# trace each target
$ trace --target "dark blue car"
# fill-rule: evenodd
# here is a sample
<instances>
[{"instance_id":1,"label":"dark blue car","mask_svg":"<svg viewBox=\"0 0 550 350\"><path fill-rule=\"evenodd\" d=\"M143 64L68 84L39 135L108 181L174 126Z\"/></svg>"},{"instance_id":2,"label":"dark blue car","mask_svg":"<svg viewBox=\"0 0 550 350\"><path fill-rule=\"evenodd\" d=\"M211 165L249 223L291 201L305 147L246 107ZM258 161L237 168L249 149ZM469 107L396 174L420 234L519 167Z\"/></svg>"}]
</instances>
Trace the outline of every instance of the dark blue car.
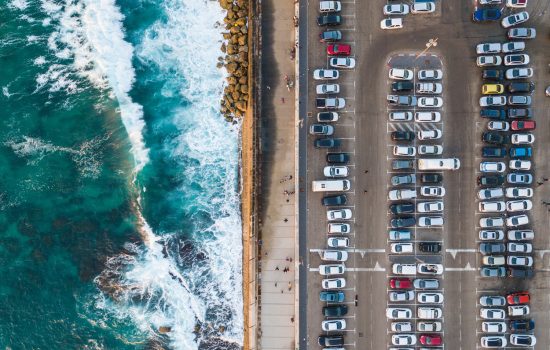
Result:
<instances>
[{"instance_id":1,"label":"dark blue car","mask_svg":"<svg viewBox=\"0 0 550 350\"><path fill-rule=\"evenodd\" d=\"M502 109L481 109L480 114L481 117L491 119L500 120L504 120L507 118L506 113L506 111Z\"/></svg>"},{"instance_id":2,"label":"dark blue car","mask_svg":"<svg viewBox=\"0 0 550 350\"><path fill-rule=\"evenodd\" d=\"M482 9L478 9L474 11L473 16L473 21L478 22L492 21L496 21L500 19L501 17L501 13L500 9L494 8L484 8Z\"/></svg>"},{"instance_id":3,"label":"dark blue car","mask_svg":"<svg viewBox=\"0 0 550 350\"><path fill-rule=\"evenodd\" d=\"M345 298L345 296L344 292L340 291L321 291L319 295L320 301L327 302L343 302Z\"/></svg>"}]
</instances>

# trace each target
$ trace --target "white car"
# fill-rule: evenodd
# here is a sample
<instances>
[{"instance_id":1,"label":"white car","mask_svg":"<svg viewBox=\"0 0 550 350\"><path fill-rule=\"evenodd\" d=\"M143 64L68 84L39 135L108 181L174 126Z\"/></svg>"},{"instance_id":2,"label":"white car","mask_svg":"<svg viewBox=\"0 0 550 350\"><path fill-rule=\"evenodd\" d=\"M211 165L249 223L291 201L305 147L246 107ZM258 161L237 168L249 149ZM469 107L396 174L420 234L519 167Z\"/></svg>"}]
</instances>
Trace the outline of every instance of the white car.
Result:
<instances>
[{"instance_id":1,"label":"white car","mask_svg":"<svg viewBox=\"0 0 550 350\"><path fill-rule=\"evenodd\" d=\"M521 28L514 28L508 29L507 34L508 38L511 39L532 39L536 38L536 29L534 28L527 28L523 27Z\"/></svg>"},{"instance_id":2,"label":"white car","mask_svg":"<svg viewBox=\"0 0 550 350\"><path fill-rule=\"evenodd\" d=\"M418 322L417 327L418 331L421 332L440 332L442 329L442 323L440 322L430 322L420 321L422 322Z\"/></svg>"},{"instance_id":3,"label":"white car","mask_svg":"<svg viewBox=\"0 0 550 350\"><path fill-rule=\"evenodd\" d=\"M383 9L383 14L386 15L405 15L409 13L409 5L400 3L398 4L389 4L384 6Z\"/></svg>"},{"instance_id":4,"label":"white car","mask_svg":"<svg viewBox=\"0 0 550 350\"><path fill-rule=\"evenodd\" d=\"M441 308L431 307L418 307L417 312L417 314L418 318L423 319L440 319L442 316L442 310Z\"/></svg>"},{"instance_id":5,"label":"white car","mask_svg":"<svg viewBox=\"0 0 550 350\"><path fill-rule=\"evenodd\" d=\"M339 78L339 73L337 70L329 69L316 69L313 74L313 78L316 80L334 80Z\"/></svg>"},{"instance_id":6,"label":"white car","mask_svg":"<svg viewBox=\"0 0 550 350\"><path fill-rule=\"evenodd\" d=\"M536 343L536 338L534 335L524 334L511 334L510 337L510 344L512 345L516 345L526 347L532 347L537 344Z\"/></svg>"},{"instance_id":7,"label":"white car","mask_svg":"<svg viewBox=\"0 0 550 350\"><path fill-rule=\"evenodd\" d=\"M507 198L531 198L533 195L533 191L531 188L519 187L510 187L506 189L506 194L505 194Z\"/></svg>"},{"instance_id":8,"label":"white car","mask_svg":"<svg viewBox=\"0 0 550 350\"><path fill-rule=\"evenodd\" d=\"M501 173L505 171L506 170L506 166L504 162L481 162L480 165L480 171L485 173L490 172L496 172Z\"/></svg>"},{"instance_id":9,"label":"white car","mask_svg":"<svg viewBox=\"0 0 550 350\"><path fill-rule=\"evenodd\" d=\"M489 130L498 131L507 131L510 129L510 125L508 122L498 121L490 121L488 124L488 128Z\"/></svg>"},{"instance_id":10,"label":"white car","mask_svg":"<svg viewBox=\"0 0 550 350\"><path fill-rule=\"evenodd\" d=\"M498 96L494 95L496 96L484 96L480 98L479 103L480 107L498 106L502 106L506 105L506 97L504 96Z\"/></svg>"},{"instance_id":11,"label":"white car","mask_svg":"<svg viewBox=\"0 0 550 350\"><path fill-rule=\"evenodd\" d=\"M417 197L417 194L416 189L398 189L394 190L390 190L388 194L388 198L391 200L403 200L415 198Z\"/></svg>"},{"instance_id":12,"label":"white car","mask_svg":"<svg viewBox=\"0 0 550 350\"><path fill-rule=\"evenodd\" d=\"M410 322L392 322L391 325L391 331L394 332L398 332L402 333L405 332L412 332L412 323Z\"/></svg>"},{"instance_id":13,"label":"white car","mask_svg":"<svg viewBox=\"0 0 550 350\"><path fill-rule=\"evenodd\" d=\"M504 17L501 21L501 23L502 27L507 28L526 22L529 18L529 15L527 11L523 11L518 13L517 13Z\"/></svg>"},{"instance_id":14,"label":"white car","mask_svg":"<svg viewBox=\"0 0 550 350\"><path fill-rule=\"evenodd\" d=\"M511 80L516 79L520 79L531 78L533 75L533 69L531 68L512 68L506 70L505 75L506 79L510 79Z\"/></svg>"},{"instance_id":15,"label":"white car","mask_svg":"<svg viewBox=\"0 0 550 350\"><path fill-rule=\"evenodd\" d=\"M507 244L507 248L508 252L512 253L527 254L532 253L533 249L533 247L531 243L522 243L510 242Z\"/></svg>"},{"instance_id":16,"label":"white car","mask_svg":"<svg viewBox=\"0 0 550 350\"><path fill-rule=\"evenodd\" d=\"M505 333L507 329L507 326L505 322L482 322L482 331L486 333Z\"/></svg>"},{"instance_id":17,"label":"white car","mask_svg":"<svg viewBox=\"0 0 550 350\"><path fill-rule=\"evenodd\" d=\"M349 238L345 237L329 237L327 240L327 246L331 248L345 248L349 247L350 243L350 242Z\"/></svg>"},{"instance_id":18,"label":"white car","mask_svg":"<svg viewBox=\"0 0 550 350\"><path fill-rule=\"evenodd\" d=\"M524 8L527 6L528 0L506 0L506 6L512 8Z\"/></svg>"},{"instance_id":19,"label":"white car","mask_svg":"<svg viewBox=\"0 0 550 350\"><path fill-rule=\"evenodd\" d=\"M440 83L425 82L421 83L417 83L416 85L416 89L417 93L422 94L441 94L442 92L442 84Z\"/></svg>"},{"instance_id":20,"label":"white car","mask_svg":"<svg viewBox=\"0 0 550 350\"><path fill-rule=\"evenodd\" d=\"M488 55L490 56L484 55L486 56L478 56L476 62L479 67L496 66L498 66L502 64L502 59L500 56L492 55Z\"/></svg>"},{"instance_id":21,"label":"white car","mask_svg":"<svg viewBox=\"0 0 550 350\"><path fill-rule=\"evenodd\" d=\"M500 43L481 43L476 46L476 53L479 54L495 54L500 53L502 48Z\"/></svg>"},{"instance_id":22,"label":"white car","mask_svg":"<svg viewBox=\"0 0 550 350\"><path fill-rule=\"evenodd\" d=\"M520 134L512 134L511 136L511 140L512 144L531 144L535 141L535 137L533 134L529 133L524 133Z\"/></svg>"},{"instance_id":23,"label":"white car","mask_svg":"<svg viewBox=\"0 0 550 350\"><path fill-rule=\"evenodd\" d=\"M317 121L320 122L335 122L339 120L339 115L337 112L329 111L323 111L325 112L321 112L317 113Z\"/></svg>"},{"instance_id":24,"label":"white car","mask_svg":"<svg viewBox=\"0 0 550 350\"><path fill-rule=\"evenodd\" d=\"M346 234L351 232L351 226L350 224L342 223L329 223L327 226L327 230L329 234Z\"/></svg>"},{"instance_id":25,"label":"white car","mask_svg":"<svg viewBox=\"0 0 550 350\"><path fill-rule=\"evenodd\" d=\"M415 299L415 292L413 291L391 291L393 292L389 292L389 297L390 301L395 302L406 301L410 301Z\"/></svg>"},{"instance_id":26,"label":"white car","mask_svg":"<svg viewBox=\"0 0 550 350\"><path fill-rule=\"evenodd\" d=\"M504 196L504 192L502 188L486 188L478 191L478 198L482 200L487 199L489 199L500 198Z\"/></svg>"},{"instance_id":27,"label":"white car","mask_svg":"<svg viewBox=\"0 0 550 350\"><path fill-rule=\"evenodd\" d=\"M444 196L446 192L444 187L438 186L422 186L420 190L420 194L423 196L430 197L442 197Z\"/></svg>"},{"instance_id":28,"label":"white car","mask_svg":"<svg viewBox=\"0 0 550 350\"><path fill-rule=\"evenodd\" d=\"M513 42L508 42L503 44L502 47L502 52L505 53L509 53L520 52L524 50L525 50L525 42L521 41L517 41Z\"/></svg>"},{"instance_id":29,"label":"white car","mask_svg":"<svg viewBox=\"0 0 550 350\"><path fill-rule=\"evenodd\" d=\"M398 254L403 253L412 253L413 251L413 244L411 243L392 243L390 246L391 252L394 253Z\"/></svg>"},{"instance_id":30,"label":"white car","mask_svg":"<svg viewBox=\"0 0 550 350\"><path fill-rule=\"evenodd\" d=\"M507 209L506 208L504 201L487 201L483 202L479 202L479 211L484 213L489 212L503 212Z\"/></svg>"},{"instance_id":31,"label":"white car","mask_svg":"<svg viewBox=\"0 0 550 350\"><path fill-rule=\"evenodd\" d=\"M439 304L443 303L444 298L442 293L432 293L424 292L422 293L418 293L417 297L417 301L420 303L427 304L427 303L434 304Z\"/></svg>"},{"instance_id":32,"label":"white car","mask_svg":"<svg viewBox=\"0 0 550 350\"><path fill-rule=\"evenodd\" d=\"M356 62L354 58L348 57L331 57L329 61L330 66L334 68L340 68L351 69L355 68Z\"/></svg>"},{"instance_id":33,"label":"white car","mask_svg":"<svg viewBox=\"0 0 550 350\"><path fill-rule=\"evenodd\" d=\"M340 88L339 84L322 84L316 86L316 92L318 95L325 94L336 94L340 92Z\"/></svg>"},{"instance_id":34,"label":"white car","mask_svg":"<svg viewBox=\"0 0 550 350\"><path fill-rule=\"evenodd\" d=\"M343 319L338 319L336 320L328 320L322 321L321 327L322 326L322 331L332 331L345 330L346 328L346 321Z\"/></svg>"},{"instance_id":35,"label":"white car","mask_svg":"<svg viewBox=\"0 0 550 350\"><path fill-rule=\"evenodd\" d=\"M485 241L492 240L496 240L500 241L504 239L504 231L502 230L480 230L479 235L479 239Z\"/></svg>"},{"instance_id":36,"label":"white car","mask_svg":"<svg viewBox=\"0 0 550 350\"><path fill-rule=\"evenodd\" d=\"M350 209L337 209L333 210L328 210L327 213L327 218L329 221L338 220L350 220L352 217L352 210Z\"/></svg>"},{"instance_id":37,"label":"white car","mask_svg":"<svg viewBox=\"0 0 550 350\"><path fill-rule=\"evenodd\" d=\"M504 227L504 219L501 217L489 217L487 218L481 218L480 221L480 227L485 228L500 228Z\"/></svg>"},{"instance_id":38,"label":"white car","mask_svg":"<svg viewBox=\"0 0 550 350\"><path fill-rule=\"evenodd\" d=\"M436 111L433 111L429 112L415 112L415 121L418 122L429 122L433 123L442 121L441 120L441 113Z\"/></svg>"},{"instance_id":39,"label":"white car","mask_svg":"<svg viewBox=\"0 0 550 350\"><path fill-rule=\"evenodd\" d=\"M393 155L398 156L407 156L414 157L416 154L416 148L413 146L394 146L393 149Z\"/></svg>"},{"instance_id":40,"label":"white car","mask_svg":"<svg viewBox=\"0 0 550 350\"><path fill-rule=\"evenodd\" d=\"M411 319L412 317L412 312L410 308L387 308L386 311L386 315L388 319Z\"/></svg>"},{"instance_id":41,"label":"white car","mask_svg":"<svg viewBox=\"0 0 550 350\"><path fill-rule=\"evenodd\" d=\"M441 80L443 75L442 70L437 69L435 70L422 70L418 71L417 76L419 80Z\"/></svg>"},{"instance_id":42,"label":"white car","mask_svg":"<svg viewBox=\"0 0 550 350\"><path fill-rule=\"evenodd\" d=\"M512 230L508 231L507 236L508 240L513 241L520 241L533 240L534 238L534 231L532 230Z\"/></svg>"},{"instance_id":43,"label":"white car","mask_svg":"<svg viewBox=\"0 0 550 350\"><path fill-rule=\"evenodd\" d=\"M525 211L531 210L533 206L531 200L516 200L514 201L510 201L506 202L506 208L508 212Z\"/></svg>"},{"instance_id":44,"label":"white car","mask_svg":"<svg viewBox=\"0 0 550 350\"><path fill-rule=\"evenodd\" d=\"M434 12L435 10L435 2L413 2L411 13L415 14L430 13Z\"/></svg>"},{"instance_id":45,"label":"white car","mask_svg":"<svg viewBox=\"0 0 550 350\"><path fill-rule=\"evenodd\" d=\"M521 215L511 216L507 218L506 219L506 226L509 227L517 227L527 225L529 224L529 219L527 215L523 214ZM507 232L510 233L510 232L511 231Z\"/></svg>"},{"instance_id":46,"label":"white car","mask_svg":"<svg viewBox=\"0 0 550 350\"><path fill-rule=\"evenodd\" d=\"M507 342L506 337L502 336L482 336L480 340L481 346L484 348L496 348L503 349L506 345L507 347Z\"/></svg>"},{"instance_id":47,"label":"white car","mask_svg":"<svg viewBox=\"0 0 550 350\"><path fill-rule=\"evenodd\" d=\"M401 18L386 18L381 21L380 24L381 29L388 30L396 29L400 29L403 28L403 19Z\"/></svg>"},{"instance_id":48,"label":"white car","mask_svg":"<svg viewBox=\"0 0 550 350\"><path fill-rule=\"evenodd\" d=\"M321 260L326 261L333 261L344 262L348 260L348 253L347 251L339 250L323 250L321 253Z\"/></svg>"},{"instance_id":49,"label":"white car","mask_svg":"<svg viewBox=\"0 0 550 350\"><path fill-rule=\"evenodd\" d=\"M504 56L504 65L509 66L511 66L526 65L530 63L530 59L529 55L525 54L521 54L516 53L512 54L509 54Z\"/></svg>"},{"instance_id":50,"label":"white car","mask_svg":"<svg viewBox=\"0 0 550 350\"><path fill-rule=\"evenodd\" d=\"M320 275L326 276L333 275L341 275L345 273L345 265L343 264L330 264L328 265L320 265L319 267L319 271Z\"/></svg>"},{"instance_id":51,"label":"white car","mask_svg":"<svg viewBox=\"0 0 550 350\"><path fill-rule=\"evenodd\" d=\"M508 312L509 316L525 316L530 314L530 307L527 305L515 305L511 306L508 306ZM532 257L527 257L530 258L532 261Z\"/></svg>"},{"instance_id":52,"label":"white car","mask_svg":"<svg viewBox=\"0 0 550 350\"><path fill-rule=\"evenodd\" d=\"M425 108L438 108L442 106L443 104L443 99L440 97L420 97L418 100L418 107Z\"/></svg>"},{"instance_id":53,"label":"white car","mask_svg":"<svg viewBox=\"0 0 550 350\"><path fill-rule=\"evenodd\" d=\"M421 227L434 227L441 226L445 223L443 217L440 216L428 217L423 216L418 218L418 225Z\"/></svg>"},{"instance_id":54,"label":"white car","mask_svg":"<svg viewBox=\"0 0 550 350\"><path fill-rule=\"evenodd\" d=\"M443 201L430 201L428 202L421 202L417 203L417 211L421 213L441 212L444 210L444 206Z\"/></svg>"},{"instance_id":55,"label":"white car","mask_svg":"<svg viewBox=\"0 0 550 350\"><path fill-rule=\"evenodd\" d=\"M421 145L419 146L418 147L418 154L421 155L438 155L442 154L443 150L443 147L439 145Z\"/></svg>"},{"instance_id":56,"label":"white car","mask_svg":"<svg viewBox=\"0 0 550 350\"><path fill-rule=\"evenodd\" d=\"M397 111L395 112L390 112L389 115L389 120L392 121L411 121L413 118L413 113L409 111Z\"/></svg>"},{"instance_id":57,"label":"white car","mask_svg":"<svg viewBox=\"0 0 550 350\"><path fill-rule=\"evenodd\" d=\"M417 341L416 335L412 334L394 334L396 335L392 335L392 344L395 345L415 345Z\"/></svg>"},{"instance_id":58,"label":"white car","mask_svg":"<svg viewBox=\"0 0 550 350\"><path fill-rule=\"evenodd\" d=\"M525 160L513 159L509 161L509 168L515 170L530 170L531 168L531 161L527 160Z\"/></svg>"},{"instance_id":59,"label":"white car","mask_svg":"<svg viewBox=\"0 0 550 350\"><path fill-rule=\"evenodd\" d=\"M390 79L399 80L412 80L414 75L413 76L413 71L408 69L403 69L393 68L389 70L389 77Z\"/></svg>"},{"instance_id":60,"label":"white car","mask_svg":"<svg viewBox=\"0 0 550 350\"><path fill-rule=\"evenodd\" d=\"M501 266L505 265L506 261L504 256L490 255L488 256L483 256L482 260L482 264L486 266Z\"/></svg>"},{"instance_id":61,"label":"white car","mask_svg":"<svg viewBox=\"0 0 550 350\"><path fill-rule=\"evenodd\" d=\"M393 274L400 275L416 275L416 265L414 264L401 264L397 263L392 265L392 270Z\"/></svg>"},{"instance_id":62,"label":"white car","mask_svg":"<svg viewBox=\"0 0 550 350\"><path fill-rule=\"evenodd\" d=\"M422 130L418 131L417 135L419 140L427 140L438 139L442 137L442 131L438 129L434 129L430 130Z\"/></svg>"},{"instance_id":63,"label":"white car","mask_svg":"<svg viewBox=\"0 0 550 350\"><path fill-rule=\"evenodd\" d=\"M338 289L345 288L346 284L346 280L343 278L333 278L329 279L323 279L322 282L322 288L325 289Z\"/></svg>"},{"instance_id":64,"label":"white car","mask_svg":"<svg viewBox=\"0 0 550 350\"><path fill-rule=\"evenodd\" d=\"M319 3L320 7L320 11L321 13L332 12L337 12L341 11L341 5L340 1L322 1Z\"/></svg>"},{"instance_id":65,"label":"white car","mask_svg":"<svg viewBox=\"0 0 550 350\"><path fill-rule=\"evenodd\" d=\"M480 316L482 319L497 320L504 320L506 315L504 310L500 309L485 308L481 308L480 311Z\"/></svg>"},{"instance_id":66,"label":"white car","mask_svg":"<svg viewBox=\"0 0 550 350\"><path fill-rule=\"evenodd\" d=\"M325 166L323 170L323 172L324 176L328 177L333 178L347 177L349 174L349 168L346 166Z\"/></svg>"}]
</instances>

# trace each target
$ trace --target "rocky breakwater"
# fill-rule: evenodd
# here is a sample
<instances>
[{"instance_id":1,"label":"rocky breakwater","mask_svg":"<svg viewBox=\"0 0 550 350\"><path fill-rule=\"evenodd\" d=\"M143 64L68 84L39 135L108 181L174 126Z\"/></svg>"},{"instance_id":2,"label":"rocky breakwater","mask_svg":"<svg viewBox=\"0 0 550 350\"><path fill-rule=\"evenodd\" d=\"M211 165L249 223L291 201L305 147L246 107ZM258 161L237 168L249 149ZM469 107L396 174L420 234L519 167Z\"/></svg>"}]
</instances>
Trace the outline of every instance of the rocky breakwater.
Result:
<instances>
[{"instance_id":1,"label":"rocky breakwater","mask_svg":"<svg viewBox=\"0 0 550 350\"><path fill-rule=\"evenodd\" d=\"M221 111L227 121L233 122L237 119L243 117L248 107L249 96L248 75L249 60L248 31L248 25L249 11L248 0L218 0L221 7L227 11L224 20L225 28L227 31L223 33L224 42L222 43L221 50L225 55L225 57L219 57L218 68L225 67L227 74L227 84L224 89L223 99L221 101Z\"/></svg>"}]
</instances>

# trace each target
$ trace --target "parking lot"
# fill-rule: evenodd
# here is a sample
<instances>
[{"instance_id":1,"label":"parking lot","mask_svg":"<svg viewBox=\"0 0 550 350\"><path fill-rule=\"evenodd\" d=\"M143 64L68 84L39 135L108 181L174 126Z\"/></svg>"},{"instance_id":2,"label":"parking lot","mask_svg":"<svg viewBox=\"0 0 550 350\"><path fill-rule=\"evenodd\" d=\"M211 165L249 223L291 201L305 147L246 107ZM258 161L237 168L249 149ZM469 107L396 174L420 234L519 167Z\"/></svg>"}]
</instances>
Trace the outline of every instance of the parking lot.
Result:
<instances>
[{"instance_id":1,"label":"parking lot","mask_svg":"<svg viewBox=\"0 0 550 350\"><path fill-rule=\"evenodd\" d=\"M384 1L357 2L341 1L343 23L335 28L344 34L340 44L350 45L356 64L353 69L339 69L340 92L337 96L345 99L345 107L338 110L339 120L331 124L335 128L333 138L341 139L341 145L333 149L317 149L312 145L319 136L308 134L310 126L317 123L316 86L322 82L312 79L315 69L329 69L328 43L319 42L318 3L311 3L306 16L299 20L307 22L308 32L307 42L300 41L307 49L307 59L300 72L307 91L300 137L307 138L307 167L303 171L302 187L307 194L305 223L308 254L303 263L307 266L307 304L302 306L306 316L299 317L308 333L300 337L307 348L322 349L317 343L319 335L344 334L345 349L385 349L391 347L391 321L386 319L386 307L410 307L416 315L418 300L393 303L388 300L393 263L434 263L444 265L444 273L436 278L442 282L436 292L443 293L441 335L446 349L480 349L481 327L479 297L486 295L499 295L528 290L531 296L529 317L536 322L537 349L550 348L550 335L543 331L550 326L550 264L550 213L542 201L550 201L550 184L542 180L550 175L548 159L550 121L550 98L544 96L544 88L550 84L550 38L549 34L550 4L546 1L529 0L528 8L531 18L526 25L537 28L537 38L527 43L536 87L532 95L536 126L532 160L534 181L533 209L528 213L535 236L533 241L534 277L530 279L481 278L482 256L479 252L479 219L493 214L480 214L477 196L482 147L487 146L481 139L488 121L480 117L481 69L476 66L476 45L485 42L505 42L505 30L498 23L486 24L473 23L471 19L476 3L455 1L437 2L435 13L404 16L404 29L388 31L380 30ZM391 177L405 172L416 175L418 192L421 174L416 168L411 172L392 169L392 160L408 158L393 155L392 132L430 130L442 130L442 139L421 142L416 138L410 144L417 149L422 144L443 146L443 157L457 157L461 162L460 170L441 172L445 189L443 218L445 224L440 228L419 228L416 224L411 227L413 250L410 254L391 254L388 234L390 221L388 192L396 187L391 185ZM342 318L346 320L346 330L339 332L322 332L322 308L333 304L318 301L322 278L318 269L323 263L320 256L327 247L327 209L320 204L323 197L339 194L312 192L312 181L323 180L327 153L345 152L351 156L348 164L351 190L346 192L347 202L342 208L352 209L351 228L345 274L346 286L343 290L348 311ZM439 68L443 70L441 121L432 123L390 121L387 114L400 108L388 107L387 94L393 94L387 71L393 67L413 69L416 76L419 69ZM425 254L417 249L420 241L442 243L441 254ZM437 39L437 45L425 50L430 39ZM425 199L418 197L411 200L415 207ZM503 15L513 12L505 8Z\"/></svg>"}]
</instances>

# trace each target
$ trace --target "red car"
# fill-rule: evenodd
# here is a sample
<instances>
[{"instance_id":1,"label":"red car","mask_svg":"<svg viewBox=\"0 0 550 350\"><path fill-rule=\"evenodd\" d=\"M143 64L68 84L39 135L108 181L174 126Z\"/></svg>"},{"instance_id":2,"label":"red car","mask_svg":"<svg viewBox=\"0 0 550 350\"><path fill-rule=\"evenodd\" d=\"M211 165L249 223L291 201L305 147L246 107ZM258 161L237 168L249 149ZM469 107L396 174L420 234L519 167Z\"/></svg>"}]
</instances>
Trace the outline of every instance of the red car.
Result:
<instances>
[{"instance_id":1,"label":"red car","mask_svg":"<svg viewBox=\"0 0 550 350\"><path fill-rule=\"evenodd\" d=\"M532 130L536 129L536 122L534 121L513 121L511 124L511 129L516 131L525 130Z\"/></svg>"},{"instance_id":2,"label":"red car","mask_svg":"<svg viewBox=\"0 0 550 350\"><path fill-rule=\"evenodd\" d=\"M507 301L509 305L524 304L529 303L530 301L530 296L528 292L518 292L507 295Z\"/></svg>"},{"instance_id":3,"label":"red car","mask_svg":"<svg viewBox=\"0 0 550 350\"><path fill-rule=\"evenodd\" d=\"M442 340L441 336L434 334L424 334L420 336L420 342L422 345L433 346L437 346L442 344Z\"/></svg>"},{"instance_id":4,"label":"red car","mask_svg":"<svg viewBox=\"0 0 550 350\"><path fill-rule=\"evenodd\" d=\"M394 289L411 289L412 287L412 283L410 279L406 278L392 278L390 281L390 287Z\"/></svg>"},{"instance_id":5,"label":"red car","mask_svg":"<svg viewBox=\"0 0 550 350\"><path fill-rule=\"evenodd\" d=\"M327 46L327 54L330 55L349 56L351 53L351 47L350 45L340 44L332 44Z\"/></svg>"}]
</instances>

